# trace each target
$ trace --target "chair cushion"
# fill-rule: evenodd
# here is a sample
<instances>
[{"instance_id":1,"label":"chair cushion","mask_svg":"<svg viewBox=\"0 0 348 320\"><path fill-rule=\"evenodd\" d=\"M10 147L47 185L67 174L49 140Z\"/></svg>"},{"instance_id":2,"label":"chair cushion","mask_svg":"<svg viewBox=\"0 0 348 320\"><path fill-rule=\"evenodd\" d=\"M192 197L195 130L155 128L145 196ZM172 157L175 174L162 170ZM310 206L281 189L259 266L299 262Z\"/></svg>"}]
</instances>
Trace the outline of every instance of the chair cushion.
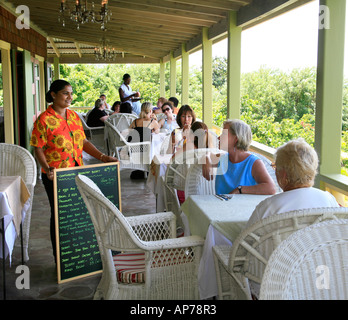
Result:
<instances>
[{"instance_id":1,"label":"chair cushion","mask_svg":"<svg viewBox=\"0 0 348 320\"><path fill-rule=\"evenodd\" d=\"M135 283L145 283L145 253L120 253L113 256L113 259L117 275L117 279L119 282L128 284Z\"/></svg>"}]
</instances>

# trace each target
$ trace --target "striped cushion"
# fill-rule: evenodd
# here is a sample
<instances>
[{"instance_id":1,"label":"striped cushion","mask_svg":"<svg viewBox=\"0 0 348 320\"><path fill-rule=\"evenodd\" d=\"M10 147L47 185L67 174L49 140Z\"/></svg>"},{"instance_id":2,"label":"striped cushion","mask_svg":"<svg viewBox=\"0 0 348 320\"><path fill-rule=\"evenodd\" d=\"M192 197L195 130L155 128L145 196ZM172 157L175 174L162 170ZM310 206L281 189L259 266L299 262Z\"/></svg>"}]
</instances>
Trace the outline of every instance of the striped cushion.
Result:
<instances>
[{"instance_id":1,"label":"striped cushion","mask_svg":"<svg viewBox=\"0 0 348 320\"><path fill-rule=\"evenodd\" d=\"M135 283L145 283L145 253L120 253L120 254L114 255L113 258L114 263L117 275L117 281L128 284Z\"/></svg>"}]
</instances>

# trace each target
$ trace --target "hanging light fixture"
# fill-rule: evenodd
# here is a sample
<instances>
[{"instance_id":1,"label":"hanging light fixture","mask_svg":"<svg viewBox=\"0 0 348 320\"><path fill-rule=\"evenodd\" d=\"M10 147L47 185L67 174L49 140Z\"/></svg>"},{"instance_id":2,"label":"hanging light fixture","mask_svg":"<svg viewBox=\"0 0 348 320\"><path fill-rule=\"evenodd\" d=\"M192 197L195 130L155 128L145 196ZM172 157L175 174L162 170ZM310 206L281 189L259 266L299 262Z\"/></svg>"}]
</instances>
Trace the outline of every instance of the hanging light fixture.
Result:
<instances>
[{"instance_id":1,"label":"hanging light fixture","mask_svg":"<svg viewBox=\"0 0 348 320\"><path fill-rule=\"evenodd\" d=\"M102 30L106 31L106 24L111 18L112 12L108 8L108 0L101 0L101 8L99 12L95 13L95 6L93 1L91 5L91 10L88 10L87 0L83 1L75 0L75 7L73 11L70 11L68 7L67 0L61 0L60 13L58 19L62 24L65 28L66 15L74 22L75 22L77 26L77 30L79 30L81 24L84 24L89 22L96 23L100 23ZM85 4L81 4L82 1Z\"/></svg>"},{"instance_id":2,"label":"hanging light fixture","mask_svg":"<svg viewBox=\"0 0 348 320\"><path fill-rule=\"evenodd\" d=\"M97 47L96 46L94 50L95 58L98 61L115 61L116 59L116 53L114 48L108 45L108 40L103 39L100 44L99 48Z\"/></svg>"}]
</instances>

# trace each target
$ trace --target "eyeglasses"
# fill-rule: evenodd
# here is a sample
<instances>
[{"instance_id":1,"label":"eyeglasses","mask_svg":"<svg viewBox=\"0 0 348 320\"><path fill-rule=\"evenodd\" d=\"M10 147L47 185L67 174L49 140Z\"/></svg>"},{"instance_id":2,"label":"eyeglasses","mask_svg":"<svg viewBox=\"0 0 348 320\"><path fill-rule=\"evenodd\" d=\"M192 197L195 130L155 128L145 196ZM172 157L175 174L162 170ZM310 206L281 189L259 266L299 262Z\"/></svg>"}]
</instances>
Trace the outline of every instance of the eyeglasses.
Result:
<instances>
[{"instance_id":1,"label":"eyeglasses","mask_svg":"<svg viewBox=\"0 0 348 320\"><path fill-rule=\"evenodd\" d=\"M164 113L170 110L170 108L165 108L167 109L162 109L163 114Z\"/></svg>"}]
</instances>

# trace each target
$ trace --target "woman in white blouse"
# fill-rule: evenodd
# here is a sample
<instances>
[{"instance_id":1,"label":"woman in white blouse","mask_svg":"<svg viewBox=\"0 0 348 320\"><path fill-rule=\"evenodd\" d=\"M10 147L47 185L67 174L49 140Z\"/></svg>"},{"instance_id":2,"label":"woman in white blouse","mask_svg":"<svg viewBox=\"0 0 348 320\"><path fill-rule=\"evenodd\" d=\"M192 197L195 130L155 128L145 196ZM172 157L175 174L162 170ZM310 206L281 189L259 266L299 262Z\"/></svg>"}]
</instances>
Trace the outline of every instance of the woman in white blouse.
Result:
<instances>
[{"instance_id":1,"label":"woman in white blouse","mask_svg":"<svg viewBox=\"0 0 348 320\"><path fill-rule=\"evenodd\" d=\"M141 109L140 100L141 100L139 92L133 92L130 86L131 78L129 74L124 74L123 77L123 84L120 86L119 91L120 98L121 102L127 102L131 103L133 112L135 112L138 116L140 113Z\"/></svg>"},{"instance_id":2,"label":"woman in white blouse","mask_svg":"<svg viewBox=\"0 0 348 320\"><path fill-rule=\"evenodd\" d=\"M339 206L333 195L328 192L313 187L319 161L316 151L303 139L293 140L278 148L275 156L276 176L279 185L284 192L272 196L262 201L255 209L248 222L247 227L262 219L275 214L280 214L291 211L296 210L325 207L337 207Z\"/></svg>"}]
</instances>

